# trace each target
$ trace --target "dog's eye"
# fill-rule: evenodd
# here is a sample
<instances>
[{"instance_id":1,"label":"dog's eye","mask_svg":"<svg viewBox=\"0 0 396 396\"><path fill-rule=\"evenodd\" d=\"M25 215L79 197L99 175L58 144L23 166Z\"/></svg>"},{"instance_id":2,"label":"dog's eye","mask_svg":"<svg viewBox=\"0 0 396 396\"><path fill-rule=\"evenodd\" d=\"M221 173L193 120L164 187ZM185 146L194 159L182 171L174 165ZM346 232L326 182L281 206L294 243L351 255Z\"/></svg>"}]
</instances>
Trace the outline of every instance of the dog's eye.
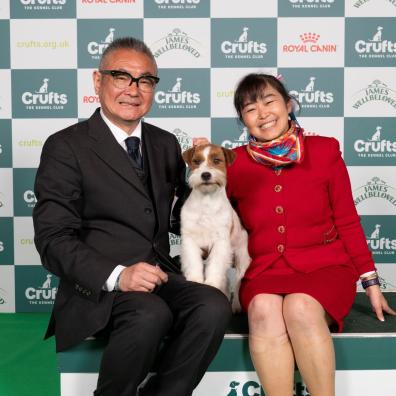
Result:
<instances>
[{"instance_id":1,"label":"dog's eye","mask_svg":"<svg viewBox=\"0 0 396 396\"><path fill-rule=\"evenodd\" d=\"M214 158L213 161L213 163L217 165L221 163L223 161L219 158Z\"/></svg>"},{"instance_id":2,"label":"dog's eye","mask_svg":"<svg viewBox=\"0 0 396 396\"><path fill-rule=\"evenodd\" d=\"M198 159L194 159L193 161L192 159L192 163L195 165L199 165L201 162L202 161Z\"/></svg>"}]
</instances>

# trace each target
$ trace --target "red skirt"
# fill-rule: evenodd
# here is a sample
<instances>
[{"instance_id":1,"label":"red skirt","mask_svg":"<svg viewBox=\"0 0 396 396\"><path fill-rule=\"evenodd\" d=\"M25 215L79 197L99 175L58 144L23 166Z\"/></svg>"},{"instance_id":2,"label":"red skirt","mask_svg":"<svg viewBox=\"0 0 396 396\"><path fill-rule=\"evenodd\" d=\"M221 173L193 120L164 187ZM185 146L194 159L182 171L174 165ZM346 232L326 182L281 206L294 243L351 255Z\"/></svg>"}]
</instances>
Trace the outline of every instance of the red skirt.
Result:
<instances>
[{"instance_id":1,"label":"red skirt","mask_svg":"<svg viewBox=\"0 0 396 396\"><path fill-rule=\"evenodd\" d=\"M335 332L341 332L343 328L343 320L350 310L354 301L356 293L356 274L349 266L330 266L308 273L304 273L298 272L288 265L285 259L280 258L267 269L258 274L255 278L242 280L239 294L242 308L246 313L251 300L258 294L276 294L285 295L293 293L303 293L309 295L318 301L329 315L335 321L329 328Z\"/></svg>"}]
</instances>

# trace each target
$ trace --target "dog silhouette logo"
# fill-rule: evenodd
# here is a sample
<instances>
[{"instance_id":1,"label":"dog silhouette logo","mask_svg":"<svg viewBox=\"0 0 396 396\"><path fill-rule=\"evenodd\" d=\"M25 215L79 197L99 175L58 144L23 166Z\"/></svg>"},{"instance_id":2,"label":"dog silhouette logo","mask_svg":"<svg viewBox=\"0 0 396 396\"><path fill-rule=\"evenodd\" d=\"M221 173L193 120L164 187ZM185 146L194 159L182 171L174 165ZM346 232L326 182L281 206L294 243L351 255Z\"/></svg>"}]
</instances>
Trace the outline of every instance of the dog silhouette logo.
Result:
<instances>
[{"instance_id":1,"label":"dog silhouette logo","mask_svg":"<svg viewBox=\"0 0 396 396\"><path fill-rule=\"evenodd\" d=\"M228 393L227 396L238 396L236 387L237 388L238 387L240 383L236 381L232 381L229 385L230 388Z\"/></svg>"},{"instance_id":2,"label":"dog silhouette logo","mask_svg":"<svg viewBox=\"0 0 396 396\"><path fill-rule=\"evenodd\" d=\"M35 92L37 93L48 93L48 83L49 79L44 77L43 82L38 91Z\"/></svg>"},{"instance_id":3,"label":"dog silhouette logo","mask_svg":"<svg viewBox=\"0 0 396 396\"><path fill-rule=\"evenodd\" d=\"M103 42L104 43L109 44L113 42L114 38L114 33L115 29L114 28L110 28L108 34Z\"/></svg>"},{"instance_id":4,"label":"dog silhouette logo","mask_svg":"<svg viewBox=\"0 0 396 396\"><path fill-rule=\"evenodd\" d=\"M174 85L168 92L181 92L181 83L182 79L181 77L177 77L176 79L176 83Z\"/></svg>"},{"instance_id":5,"label":"dog silhouette logo","mask_svg":"<svg viewBox=\"0 0 396 396\"><path fill-rule=\"evenodd\" d=\"M372 39L372 40L369 41L373 42L381 42L382 40L382 33L383 27L379 26L377 27L377 31L374 35Z\"/></svg>"},{"instance_id":6,"label":"dog silhouette logo","mask_svg":"<svg viewBox=\"0 0 396 396\"><path fill-rule=\"evenodd\" d=\"M378 239L379 237L381 225L377 224L376 223L374 231L371 233L370 238L371 239Z\"/></svg>"},{"instance_id":7,"label":"dog silhouette logo","mask_svg":"<svg viewBox=\"0 0 396 396\"><path fill-rule=\"evenodd\" d=\"M381 130L382 128L381 126L377 126L376 129L375 133L372 136L370 140L371 141L380 141Z\"/></svg>"},{"instance_id":8,"label":"dog silhouette logo","mask_svg":"<svg viewBox=\"0 0 396 396\"><path fill-rule=\"evenodd\" d=\"M244 27L243 30L242 34L239 36L238 40L235 41L241 43L245 43L249 40L247 38L248 36L248 32L249 28L248 27Z\"/></svg>"},{"instance_id":9,"label":"dog silhouette logo","mask_svg":"<svg viewBox=\"0 0 396 396\"><path fill-rule=\"evenodd\" d=\"M316 77L310 77L310 81L307 86L306 86L304 91L307 92L313 92L314 90L314 84L316 83L314 83L316 79Z\"/></svg>"},{"instance_id":10,"label":"dog silhouette logo","mask_svg":"<svg viewBox=\"0 0 396 396\"><path fill-rule=\"evenodd\" d=\"M44 282L41 288L42 289L50 289L51 287L51 279L52 275L51 274L47 274L46 280Z\"/></svg>"}]
</instances>

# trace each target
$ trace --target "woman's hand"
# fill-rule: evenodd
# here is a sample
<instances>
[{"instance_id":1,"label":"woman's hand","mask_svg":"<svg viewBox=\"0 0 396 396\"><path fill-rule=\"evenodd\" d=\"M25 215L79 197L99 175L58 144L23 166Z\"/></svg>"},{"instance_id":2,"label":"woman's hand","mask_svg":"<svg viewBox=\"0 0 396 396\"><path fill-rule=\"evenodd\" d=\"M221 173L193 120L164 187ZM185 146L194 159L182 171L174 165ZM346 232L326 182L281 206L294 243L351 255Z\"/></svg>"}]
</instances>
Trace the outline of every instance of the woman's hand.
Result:
<instances>
[{"instance_id":1,"label":"woman's hand","mask_svg":"<svg viewBox=\"0 0 396 396\"><path fill-rule=\"evenodd\" d=\"M193 146L203 145L208 144L210 144L210 141L205 137L195 137L191 140L193 141Z\"/></svg>"},{"instance_id":2,"label":"woman's hand","mask_svg":"<svg viewBox=\"0 0 396 396\"><path fill-rule=\"evenodd\" d=\"M388 304L378 285L374 285L368 287L365 292L369 299L372 307L373 312L375 313L377 317L380 321L385 321L383 311L391 315L396 315L396 313Z\"/></svg>"}]
</instances>

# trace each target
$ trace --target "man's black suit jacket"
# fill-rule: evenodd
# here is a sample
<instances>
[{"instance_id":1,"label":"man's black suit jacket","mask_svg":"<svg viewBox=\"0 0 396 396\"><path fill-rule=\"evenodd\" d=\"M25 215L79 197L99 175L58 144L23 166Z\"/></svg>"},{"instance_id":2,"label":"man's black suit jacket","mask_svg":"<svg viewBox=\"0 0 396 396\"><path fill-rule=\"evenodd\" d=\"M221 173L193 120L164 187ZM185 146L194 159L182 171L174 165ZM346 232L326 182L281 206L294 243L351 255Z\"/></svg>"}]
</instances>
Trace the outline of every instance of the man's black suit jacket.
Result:
<instances>
[{"instance_id":1,"label":"man's black suit jacket","mask_svg":"<svg viewBox=\"0 0 396 396\"><path fill-rule=\"evenodd\" d=\"M116 140L100 115L99 108L88 120L69 127L50 136L44 145L35 183L35 191L38 201L33 213L35 233L35 242L45 268L59 277L60 283L46 337L55 334L57 350L64 350L103 328L110 317L114 293L102 291L102 287L117 264L130 265L140 261L159 262L165 270L178 271L169 255L169 241L168 236L170 212L173 200L184 188L184 176L185 166L177 140L174 135L147 123L142 122L142 134L144 150L149 168L152 195L148 192L137 175L129 157Z\"/></svg>"}]
</instances>

